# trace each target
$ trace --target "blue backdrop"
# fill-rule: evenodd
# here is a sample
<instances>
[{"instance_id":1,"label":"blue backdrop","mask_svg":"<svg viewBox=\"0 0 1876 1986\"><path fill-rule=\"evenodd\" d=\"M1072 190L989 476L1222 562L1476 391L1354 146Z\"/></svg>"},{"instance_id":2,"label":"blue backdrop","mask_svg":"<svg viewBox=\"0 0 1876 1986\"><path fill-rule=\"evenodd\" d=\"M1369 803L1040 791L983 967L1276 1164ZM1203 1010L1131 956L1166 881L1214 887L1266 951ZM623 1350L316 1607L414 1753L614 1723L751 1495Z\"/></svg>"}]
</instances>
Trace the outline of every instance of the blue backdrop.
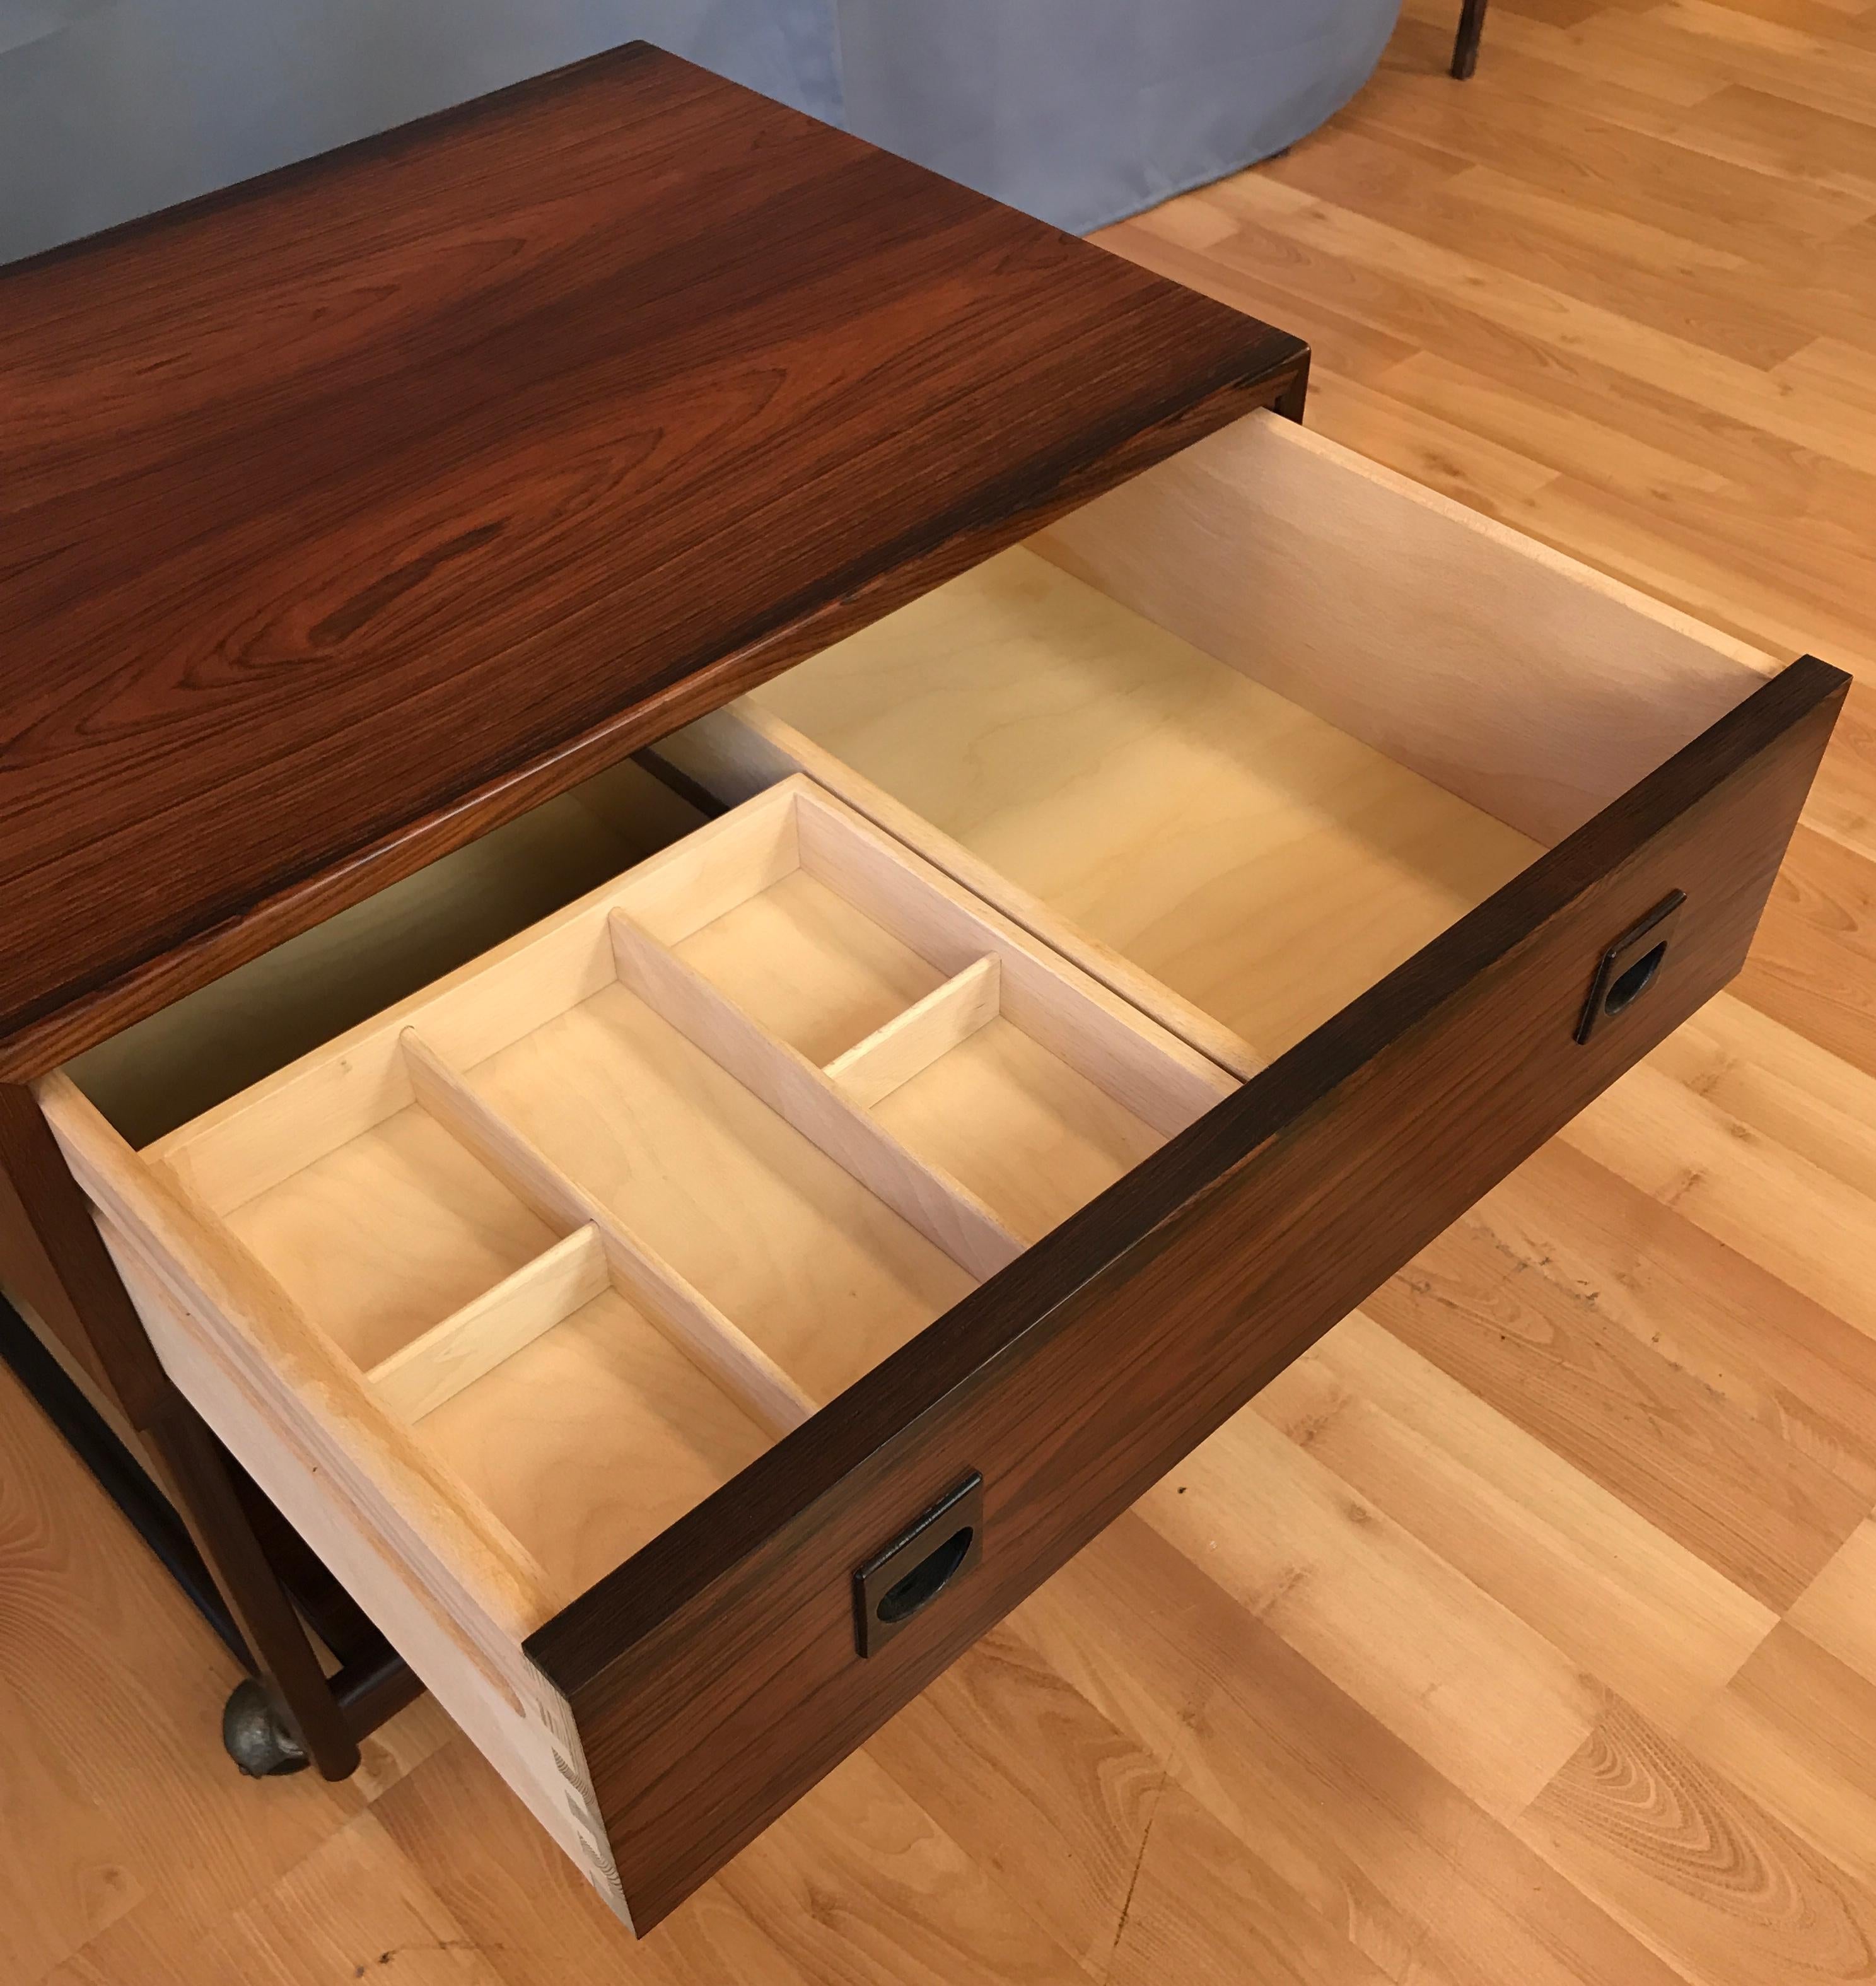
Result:
<instances>
[{"instance_id":1,"label":"blue backdrop","mask_svg":"<svg viewBox=\"0 0 1876 1986\"><path fill-rule=\"evenodd\" d=\"M1085 230L1291 143L1340 106L1370 74L1392 27L1399 0L0 0L0 260L11 259L289 162L640 35L1071 230Z\"/></svg>"}]
</instances>

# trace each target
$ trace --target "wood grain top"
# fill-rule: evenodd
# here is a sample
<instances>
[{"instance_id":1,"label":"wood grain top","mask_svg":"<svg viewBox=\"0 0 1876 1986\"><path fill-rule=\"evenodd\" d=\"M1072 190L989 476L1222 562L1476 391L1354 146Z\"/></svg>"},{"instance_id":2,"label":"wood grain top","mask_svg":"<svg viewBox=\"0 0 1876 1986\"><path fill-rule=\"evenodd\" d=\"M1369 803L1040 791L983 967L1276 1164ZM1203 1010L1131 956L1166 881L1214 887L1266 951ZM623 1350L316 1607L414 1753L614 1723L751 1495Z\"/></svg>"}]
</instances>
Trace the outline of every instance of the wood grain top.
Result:
<instances>
[{"instance_id":1,"label":"wood grain top","mask_svg":"<svg viewBox=\"0 0 1876 1986\"><path fill-rule=\"evenodd\" d=\"M0 890L10 941L0 959L0 1074L34 1073L911 597L1178 446L1293 385L1307 356L1300 342L674 59L638 45L0 272Z\"/></svg>"}]
</instances>

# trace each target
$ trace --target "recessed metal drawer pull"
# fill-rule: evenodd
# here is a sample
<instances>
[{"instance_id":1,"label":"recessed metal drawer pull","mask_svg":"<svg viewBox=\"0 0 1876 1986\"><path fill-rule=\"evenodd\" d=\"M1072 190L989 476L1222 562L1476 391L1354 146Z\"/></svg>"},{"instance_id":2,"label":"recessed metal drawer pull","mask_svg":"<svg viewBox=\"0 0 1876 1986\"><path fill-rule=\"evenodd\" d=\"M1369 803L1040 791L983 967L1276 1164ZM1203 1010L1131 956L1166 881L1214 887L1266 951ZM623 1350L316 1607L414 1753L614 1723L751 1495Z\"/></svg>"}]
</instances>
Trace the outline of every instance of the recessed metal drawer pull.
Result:
<instances>
[{"instance_id":1,"label":"recessed metal drawer pull","mask_svg":"<svg viewBox=\"0 0 1876 1986\"><path fill-rule=\"evenodd\" d=\"M1686 900L1684 893L1676 889L1626 931L1603 954L1575 1032L1578 1042L1587 1042L1600 1025L1622 1014L1655 986L1668 951L1674 923Z\"/></svg>"},{"instance_id":2,"label":"recessed metal drawer pull","mask_svg":"<svg viewBox=\"0 0 1876 1986\"><path fill-rule=\"evenodd\" d=\"M862 1657L871 1655L975 1566L982 1555L982 1476L975 1469L897 1537L858 1569L854 1575L857 1646Z\"/></svg>"}]
</instances>

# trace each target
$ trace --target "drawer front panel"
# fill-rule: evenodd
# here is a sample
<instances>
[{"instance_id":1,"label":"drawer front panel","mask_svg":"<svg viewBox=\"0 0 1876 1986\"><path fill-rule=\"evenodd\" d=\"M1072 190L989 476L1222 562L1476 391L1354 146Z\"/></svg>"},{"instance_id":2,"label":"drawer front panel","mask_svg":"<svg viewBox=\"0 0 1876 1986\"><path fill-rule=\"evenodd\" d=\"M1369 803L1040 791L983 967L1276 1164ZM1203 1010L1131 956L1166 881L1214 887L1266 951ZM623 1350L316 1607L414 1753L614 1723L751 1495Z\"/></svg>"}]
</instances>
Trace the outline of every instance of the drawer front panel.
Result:
<instances>
[{"instance_id":1,"label":"drawer front panel","mask_svg":"<svg viewBox=\"0 0 1876 1986\"><path fill-rule=\"evenodd\" d=\"M634 1919L641 1930L669 1910L1127 1505L1739 970L1847 679L1810 658L1794 665L1496 896L991 1281L531 1638L528 1651L570 1701ZM974 1472L982 1475L980 1534L918 1610L862 1658L856 1630L854 1576ZM1624 957L1612 978L1636 996L1578 1039L1585 1002L1609 953L1679 890L1666 950L1644 976Z\"/></svg>"}]
</instances>

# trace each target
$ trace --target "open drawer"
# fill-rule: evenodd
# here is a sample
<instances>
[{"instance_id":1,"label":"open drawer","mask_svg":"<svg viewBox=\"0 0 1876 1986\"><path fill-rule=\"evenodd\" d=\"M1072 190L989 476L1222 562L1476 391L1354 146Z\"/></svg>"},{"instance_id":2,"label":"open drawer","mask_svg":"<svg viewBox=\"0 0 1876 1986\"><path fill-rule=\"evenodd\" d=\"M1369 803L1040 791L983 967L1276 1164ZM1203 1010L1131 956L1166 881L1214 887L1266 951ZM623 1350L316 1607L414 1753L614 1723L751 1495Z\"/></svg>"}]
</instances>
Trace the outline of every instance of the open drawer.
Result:
<instances>
[{"instance_id":1,"label":"open drawer","mask_svg":"<svg viewBox=\"0 0 1876 1986\"><path fill-rule=\"evenodd\" d=\"M227 1096L217 1022L297 975L263 960L42 1084L44 1107L175 1380L539 1816L637 1928L654 1923L1140 1492L1730 977L1741 961L1843 690L1836 671L1764 658L1276 419L1254 416L660 745L653 769L604 789L649 859L331 1039L297 974L307 1052ZM385 936L351 912L326 928L314 979L345 1005ZM430 924L445 931L499 844L528 859L526 821L436 866Z\"/></svg>"}]
</instances>

